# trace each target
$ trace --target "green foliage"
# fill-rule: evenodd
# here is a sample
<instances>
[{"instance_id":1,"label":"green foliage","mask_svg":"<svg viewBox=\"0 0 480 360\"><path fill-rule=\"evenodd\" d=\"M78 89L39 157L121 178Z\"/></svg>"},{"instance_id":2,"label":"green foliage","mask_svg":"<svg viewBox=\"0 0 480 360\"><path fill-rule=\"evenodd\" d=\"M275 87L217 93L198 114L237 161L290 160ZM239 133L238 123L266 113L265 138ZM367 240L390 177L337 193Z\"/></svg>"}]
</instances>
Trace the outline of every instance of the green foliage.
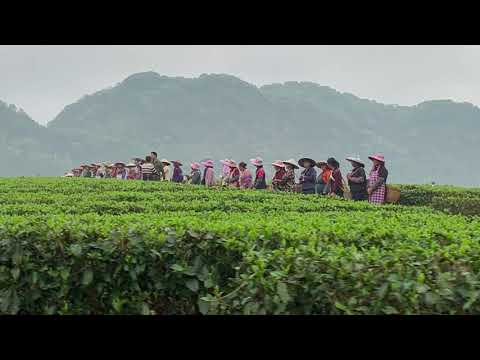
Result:
<instances>
[{"instance_id":1,"label":"green foliage","mask_svg":"<svg viewBox=\"0 0 480 360\"><path fill-rule=\"evenodd\" d=\"M478 314L480 310L480 222L478 218L446 214L427 207L407 206L380 206L312 196L226 189L215 189L167 183L115 180L26 178L13 180L0 179L0 314Z\"/></svg>"},{"instance_id":2,"label":"green foliage","mask_svg":"<svg viewBox=\"0 0 480 360\"><path fill-rule=\"evenodd\" d=\"M429 206L437 210L443 211L448 213L468 215L480 215L480 189L476 188L461 188L450 186L435 186L425 185L421 186L415 185L400 185L401 193L400 204L407 205Z\"/></svg>"}]
</instances>

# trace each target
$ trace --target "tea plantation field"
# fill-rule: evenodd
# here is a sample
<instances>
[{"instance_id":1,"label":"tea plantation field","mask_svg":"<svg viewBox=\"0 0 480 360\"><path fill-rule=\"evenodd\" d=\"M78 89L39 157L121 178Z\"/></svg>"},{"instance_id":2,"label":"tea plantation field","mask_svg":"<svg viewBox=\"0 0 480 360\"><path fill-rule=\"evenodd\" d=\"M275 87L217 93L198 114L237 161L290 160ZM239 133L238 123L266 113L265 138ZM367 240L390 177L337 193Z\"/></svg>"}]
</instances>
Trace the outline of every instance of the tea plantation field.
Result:
<instances>
[{"instance_id":1,"label":"tea plantation field","mask_svg":"<svg viewBox=\"0 0 480 360\"><path fill-rule=\"evenodd\" d=\"M18 178L0 180L0 314L381 314L480 314L480 243L479 190L444 187L402 186L402 205L376 206L344 200L302 195L203 187L168 183L72 178Z\"/></svg>"}]
</instances>

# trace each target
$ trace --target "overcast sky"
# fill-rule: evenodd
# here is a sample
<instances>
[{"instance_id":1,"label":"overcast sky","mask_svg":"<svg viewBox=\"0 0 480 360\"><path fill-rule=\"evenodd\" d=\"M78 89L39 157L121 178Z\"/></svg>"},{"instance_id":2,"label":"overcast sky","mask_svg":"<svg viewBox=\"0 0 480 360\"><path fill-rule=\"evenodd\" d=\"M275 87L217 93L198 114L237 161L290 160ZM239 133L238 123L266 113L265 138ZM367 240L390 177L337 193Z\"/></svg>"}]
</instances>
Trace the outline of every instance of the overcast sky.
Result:
<instances>
[{"instance_id":1,"label":"overcast sky","mask_svg":"<svg viewBox=\"0 0 480 360\"><path fill-rule=\"evenodd\" d=\"M228 73L259 86L267 83L293 81L311 81L362 97L390 104L409 105L432 99L448 99L471 102L480 106L480 46L309 46L237 45L233 46L185 45L152 46L58 45L10 46L0 45L0 100L14 104L23 109L35 120L41 123L49 122L67 105L76 101L82 96L116 84L133 73L154 70L162 75L173 76L196 77L203 73Z\"/></svg>"}]
</instances>

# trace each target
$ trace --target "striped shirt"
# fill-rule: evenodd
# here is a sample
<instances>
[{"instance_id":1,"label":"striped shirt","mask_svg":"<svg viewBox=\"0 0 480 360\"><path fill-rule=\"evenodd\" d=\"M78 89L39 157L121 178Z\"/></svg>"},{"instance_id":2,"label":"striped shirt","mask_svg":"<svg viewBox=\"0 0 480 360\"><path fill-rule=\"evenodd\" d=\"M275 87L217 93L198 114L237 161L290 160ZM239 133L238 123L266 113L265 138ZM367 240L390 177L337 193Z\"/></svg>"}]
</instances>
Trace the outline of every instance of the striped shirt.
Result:
<instances>
[{"instance_id":1,"label":"striped shirt","mask_svg":"<svg viewBox=\"0 0 480 360\"><path fill-rule=\"evenodd\" d=\"M150 175L155 174L153 175L158 175L158 174L153 164L151 163L145 163L141 165L141 169L142 175Z\"/></svg>"}]
</instances>

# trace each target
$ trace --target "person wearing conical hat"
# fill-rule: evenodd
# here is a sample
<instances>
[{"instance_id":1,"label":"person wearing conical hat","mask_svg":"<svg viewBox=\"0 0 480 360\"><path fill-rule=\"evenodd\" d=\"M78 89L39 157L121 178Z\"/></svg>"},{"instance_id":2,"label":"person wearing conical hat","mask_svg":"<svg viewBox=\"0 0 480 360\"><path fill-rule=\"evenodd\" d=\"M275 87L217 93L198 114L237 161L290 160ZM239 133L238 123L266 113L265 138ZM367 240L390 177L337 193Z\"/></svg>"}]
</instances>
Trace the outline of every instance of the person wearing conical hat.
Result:
<instances>
[{"instance_id":1,"label":"person wearing conical hat","mask_svg":"<svg viewBox=\"0 0 480 360\"><path fill-rule=\"evenodd\" d=\"M137 165L134 163L130 163L125 166L127 170L127 179L130 180L135 180L138 178L137 169Z\"/></svg>"},{"instance_id":2,"label":"person wearing conical hat","mask_svg":"<svg viewBox=\"0 0 480 360\"><path fill-rule=\"evenodd\" d=\"M126 164L122 162L118 162L114 164L114 165L116 169L116 173L115 177L120 180L127 180L128 178L128 174L127 170L125 166Z\"/></svg>"},{"instance_id":3,"label":"person wearing conical hat","mask_svg":"<svg viewBox=\"0 0 480 360\"><path fill-rule=\"evenodd\" d=\"M258 189L265 189L267 188L266 181L266 177L265 172L263 166L263 160L259 157L258 157L254 159L250 159L250 161L256 168L256 173L253 188Z\"/></svg>"},{"instance_id":4,"label":"person wearing conical hat","mask_svg":"<svg viewBox=\"0 0 480 360\"><path fill-rule=\"evenodd\" d=\"M188 177L189 180L192 185L200 185L201 183L201 179L200 164L196 162L192 162L190 166L191 166L191 172L189 176Z\"/></svg>"},{"instance_id":5,"label":"person wearing conical hat","mask_svg":"<svg viewBox=\"0 0 480 360\"><path fill-rule=\"evenodd\" d=\"M182 183L184 179L183 172L182 168L180 167L184 165L179 161L177 160L172 161L172 162L174 166L173 173L171 181L174 182L178 183Z\"/></svg>"},{"instance_id":6,"label":"person wearing conical hat","mask_svg":"<svg viewBox=\"0 0 480 360\"><path fill-rule=\"evenodd\" d=\"M105 172L104 174L104 178L112 178L112 174L113 164L109 162L105 162L104 164L103 162L103 168Z\"/></svg>"},{"instance_id":7,"label":"person wearing conical hat","mask_svg":"<svg viewBox=\"0 0 480 360\"><path fill-rule=\"evenodd\" d=\"M204 167L204 170L202 179L201 184L210 187L215 185L215 181L214 172L213 170L214 164L212 160L207 160L201 163Z\"/></svg>"},{"instance_id":8,"label":"person wearing conical hat","mask_svg":"<svg viewBox=\"0 0 480 360\"><path fill-rule=\"evenodd\" d=\"M328 165L326 161L321 160L316 162L317 168L318 166L321 170L321 171L316 180L316 194L321 195L325 195L329 193L329 184L332 171Z\"/></svg>"},{"instance_id":9,"label":"person wearing conical hat","mask_svg":"<svg viewBox=\"0 0 480 360\"><path fill-rule=\"evenodd\" d=\"M96 173L99 167L99 165L95 163L91 163L93 164L90 164L91 173L91 177L94 178L96 177Z\"/></svg>"},{"instance_id":10,"label":"person wearing conical hat","mask_svg":"<svg viewBox=\"0 0 480 360\"><path fill-rule=\"evenodd\" d=\"M230 173L231 167L230 169L229 162L230 164L230 159L227 158L223 160L220 160L220 162L223 166L222 168L222 172L220 177L222 186L228 185L228 183L226 181Z\"/></svg>"},{"instance_id":11,"label":"person wearing conical hat","mask_svg":"<svg viewBox=\"0 0 480 360\"><path fill-rule=\"evenodd\" d=\"M350 162L352 166L352 170L347 174L347 178L350 191L351 192L352 200L357 201L364 201L368 200L367 185L367 179L366 174L364 168L364 163L360 158L356 157L347 157L346 160Z\"/></svg>"},{"instance_id":12,"label":"person wearing conical hat","mask_svg":"<svg viewBox=\"0 0 480 360\"><path fill-rule=\"evenodd\" d=\"M92 176L91 170L89 165L84 164L84 165L80 166L83 168L82 175L82 177L91 178Z\"/></svg>"},{"instance_id":13,"label":"person wearing conical hat","mask_svg":"<svg viewBox=\"0 0 480 360\"><path fill-rule=\"evenodd\" d=\"M99 163L98 166L98 168L95 174L95 178L100 179L105 177L105 165L101 163Z\"/></svg>"},{"instance_id":14,"label":"person wearing conical hat","mask_svg":"<svg viewBox=\"0 0 480 360\"><path fill-rule=\"evenodd\" d=\"M313 159L309 158L303 158L298 161L299 165L304 168L300 176L299 181L302 186L302 194L315 194L315 184L317 175L314 167L316 163Z\"/></svg>"},{"instance_id":15,"label":"person wearing conical hat","mask_svg":"<svg viewBox=\"0 0 480 360\"><path fill-rule=\"evenodd\" d=\"M164 173L164 177L163 180L166 181L170 181L171 179L170 168L171 162L166 159L162 159L161 162L163 166Z\"/></svg>"},{"instance_id":16,"label":"person wearing conical hat","mask_svg":"<svg viewBox=\"0 0 480 360\"><path fill-rule=\"evenodd\" d=\"M330 178L329 185L329 196L337 196L342 197L344 196L343 185L343 180L342 175L340 169L340 163L334 158L332 157L327 160L328 165L332 171Z\"/></svg>"},{"instance_id":17,"label":"person wearing conical hat","mask_svg":"<svg viewBox=\"0 0 480 360\"><path fill-rule=\"evenodd\" d=\"M240 171L238 168L237 163L233 160L230 159L227 163L230 169L229 175L226 179L226 184L231 187L238 188L239 188L240 184L239 179L240 181Z\"/></svg>"},{"instance_id":18,"label":"person wearing conical hat","mask_svg":"<svg viewBox=\"0 0 480 360\"><path fill-rule=\"evenodd\" d=\"M296 180L295 170L299 168L296 164L295 160L294 159L290 159L282 162L285 166L285 173L283 177L279 183L279 189L283 191L290 192L294 192L295 190L295 178Z\"/></svg>"},{"instance_id":19,"label":"person wearing conical hat","mask_svg":"<svg viewBox=\"0 0 480 360\"><path fill-rule=\"evenodd\" d=\"M142 164L146 163L145 162L145 160L140 158L132 158L134 165L135 163L135 168L136 180L141 180L143 179L142 170Z\"/></svg>"},{"instance_id":20,"label":"person wearing conical hat","mask_svg":"<svg viewBox=\"0 0 480 360\"><path fill-rule=\"evenodd\" d=\"M113 163L108 166L110 177L110 178L115 179L117 177L117 173L118 169L115 164L114 165Z\"/></svg>"},{"instance_id":21,"label":"person wearing conical hat","mask_svg":"<svg viewBox=\"0 0 480 360\"><path fill-rule=\"evenodd\" d=\"M369 196L369 202L375 204L382 204L385 202L386 192L386 183L388 176L388 171L385 167L385 162L384 155L376 154L369 157L369 159L373 162L373 166L371 170L369 175L367 188L367 192Z\"/></svg>"},{"instance_id":22,"label":"person wearing conical hat","mask_svg":"<svg viewBox=\"0 0 480 360\"><path fill-rule=\"evenodd\" d=\"M242 161L242 162L239 163L240 179L239 178L240 184L240 188L243 189L248 189L252 188L253 184L253 177L250 171L247 167L246 163Z\"/></svg>"},{"instance_id":23,"label":"person wearing conical hat","mask_svg":"<svg viewBox=\"0 0 480 360\"><path fill-rule=\"evenodd\" d=\"M281 189L281 183L286 173L285 168L285 164L280 160L278 160L272 163L275 172L272 179L272 187L274 191L280 191Z\"/></svg>"}]
</instances>

